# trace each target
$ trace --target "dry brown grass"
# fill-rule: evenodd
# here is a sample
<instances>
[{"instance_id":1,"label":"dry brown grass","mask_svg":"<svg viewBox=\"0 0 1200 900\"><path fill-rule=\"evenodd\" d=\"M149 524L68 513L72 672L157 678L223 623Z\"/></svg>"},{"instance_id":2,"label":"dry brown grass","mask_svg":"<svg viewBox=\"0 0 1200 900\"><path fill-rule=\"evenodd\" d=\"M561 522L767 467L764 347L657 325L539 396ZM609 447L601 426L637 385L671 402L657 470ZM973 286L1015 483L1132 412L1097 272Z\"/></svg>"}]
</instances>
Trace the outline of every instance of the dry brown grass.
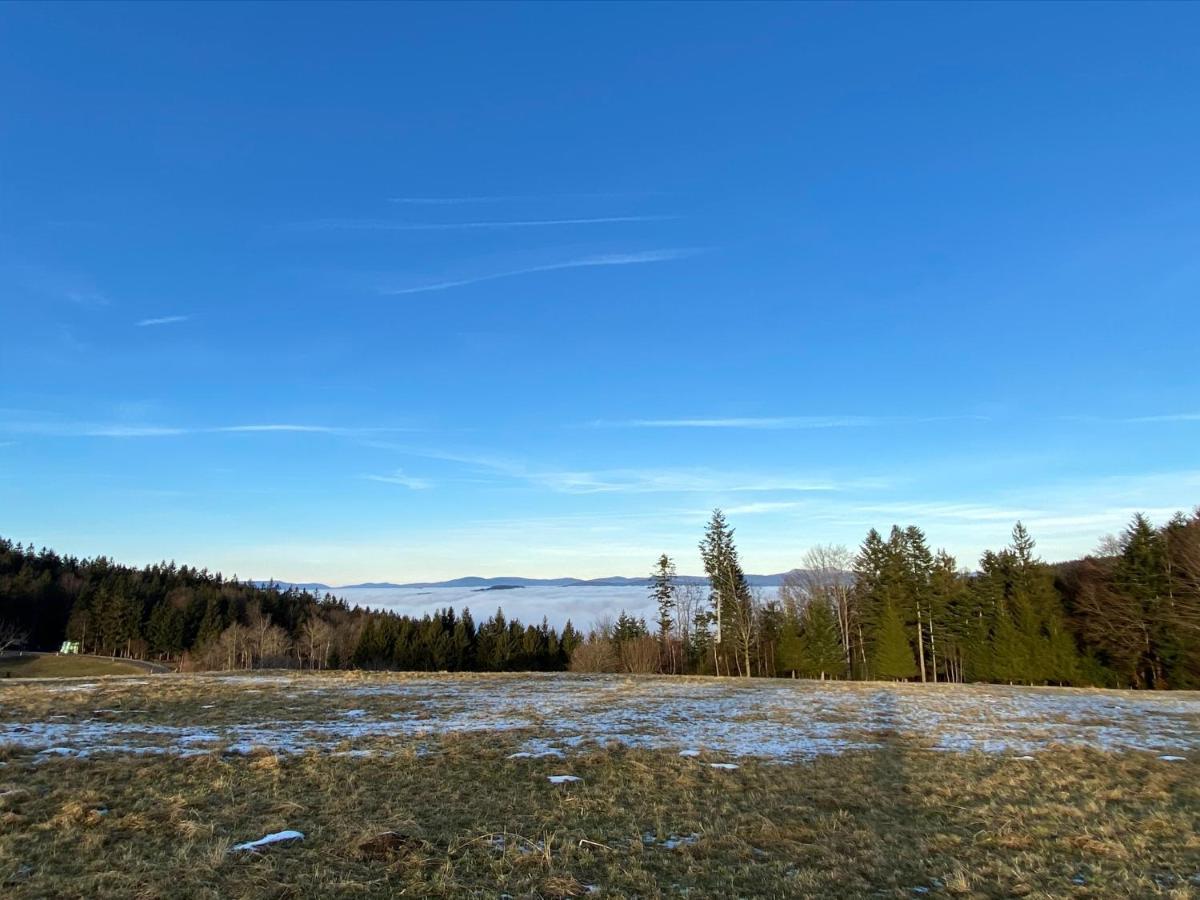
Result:
<instances>
[{"instance_id":1,"label":"dry brown grass","mask_svg":"<svg viewBox=\"0 0 1200 900\"><path fill-rule=\"evenodd\" d=\"M127 675L139 673L143 670L137 666L119 661L71 655L61 656L48 654L44 655L0 658L0 678L26 678L89 677L113 675Z\"/></svg>"},{"instance_id":2,"label":"dry brown grass","mask_svg":"<svg viewBox=\"0 0 1200 900\"><path fill-rule=\"evenodd\" d=\"M930 896L1191 896L1200 877L1200 772L1194 764L1166 764L1147 754L1115 756L1085 751L1048 754L1034 767L979 754L950 755L905 748L845 754L792 765L747 763L735 772L719 772L667 753L601 750L570 760L506 760L513 743L500 739L474 745L459 741L414 758L262 757L256 760L223 757L9 761L0 791L8 818L0 822L0 881L10 897L284 897L289 896L574 897L595 885L602 896L777 897L915 896L913 888L926 887ZM305 832L304 842L255 854L229 854L230 844L288 828ZM544 777L565 768L584 777L583 783L555 788ZM668 851L664 839L695 833L698 840Z\"/></svg>"},{"instance_id":3,"label":"dry brown grass","mask_svg":"<svg viewBox=\"0 0 1200 900\"><path fill-rule=\"evenodd\" d=\"M219 747L195 757L117 755L38 760L33 752L10 746L0 758L0 894L6 898L463 897L563 898L580 896L725 898L964 897L1191 897L1200 892L1200 762L1164 762L1152 753L1060 749L1041 753L1031 763L1003 755L934 752L917 740L893 733L884 747L788 764L742 759L737 771L720 771L672 752L592 746L561 759L508 758L532 733L515 730L402 739L374 738L364 746L386 752L364 757L326 753L229 755ZM98 706L118 709L122 718L161 722L195 719L247 722L278 715L293 700L243 683L213 684L186 679L148 679L140 684L106 684L101 695L10 691L1 697L4 717L93 716ZM231 845L285 829L302 830L305 840L256 853L230 853ZM570 772L582 783L552 786L546 776ZM355 707L385 701L354 698Z\"/></svg>"}]
</instances>

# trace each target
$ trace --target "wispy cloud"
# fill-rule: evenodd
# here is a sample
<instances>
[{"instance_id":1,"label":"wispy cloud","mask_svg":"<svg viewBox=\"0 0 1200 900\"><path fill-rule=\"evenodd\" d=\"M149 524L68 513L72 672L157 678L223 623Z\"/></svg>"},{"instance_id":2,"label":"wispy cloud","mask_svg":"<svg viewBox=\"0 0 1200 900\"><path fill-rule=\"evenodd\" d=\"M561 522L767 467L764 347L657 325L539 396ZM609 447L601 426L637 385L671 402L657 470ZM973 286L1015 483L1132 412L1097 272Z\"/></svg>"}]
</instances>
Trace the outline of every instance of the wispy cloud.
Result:
<instances>
[{"instance_id":1,"label":"wispy cloud","mask_svg":"<svg viewBox=\"0 0 1200 900\"><path fill-rule=\"evenodd\" d=\"M917 417L891 416L835 415L831 416L730 417L722 418L671 418L622 420L614 421L598 420L587 424L591 427L604 428L651 428L748 429L779 430L848 428L909 423L923 423L958 420L987 421L987 416L939 416Z\"/></svg>"},{"instance_id":2,"label":"wispy cloud","mask_svg":"<svg viewBox=\"0 0 1200 900\"><path fill-rule=\"evenodd\" d=\"M722 509L728 515L749 515L766 514L797 509L806 505L800 501L763 501L736 505L728 505ZM705 509L702 514L707 517L711 511Z\"/></svg>"},{"instance_id":3,"label":"wispy cloud","mask_svg":"<svg viewBox=\"0 0 1200 900\"><path fill-rule=\"evenodd\" d=\"M1061 421L1098 425L1150 424L1161 423L1195 422L1200 421L1200 412L1177 412L1134 416L1117 416L1083 415L1078 414L1057 416L1057 419Z\"/></svg>"},{"instance_id":4,"label":"wispy cloud","mask_svg":"<svg viewBox=\"0 0 1200 900\"><path fill-rule=\"evenodd\" d=\"M95 308L108 306L111 300L90 278L83 274L50 269L36 265L0 263L0 276L12 280L22 289L55 301L66 301L80 307Z\"/></svg>"},{"instance_id":5,"label":"wispy cloud","mask_svg":"<svg viewBox=\"0 0 1200 900\"><path fill-rule=\"evenodd\" d=\"M671 215L623 215L617 216L508 220L490 220L444 223L410 223L381 220L325 219L294 223L294 227L309 230L417 231L440 231L525 228L647 222L671 220L679 217Z\"/></svg>"},{"instance_id":6,"label":"wispy cloud","mask_svg":"<svg viewBox=\"0 0 1200 900\"><path fill-rule=\"evenodd\" d=\"M148 318L140 320L134 324L138 327L142 327L166 325L184 322L191 319L192 315L172 315L168 316Z\"/></svg>"},{"instance_id":7,"label":"wispy cloud","mask_svg":"<svg viewBox=\"0 0 1200 900\"><path fill-rule=\"evenodd\" d=\"M545 471L528 473L528 479L556 492L568 494L591 494L608 493L631 494L658 493L695 493L726 494L750 492L825 492L841 490L844 486L832 479L757 473L724 472L698 468L694 469L631 469L584 471Z\"/></svg>"},{"instance_id":8,"label":"wispy cloud","mask_svg":"<svg viewBox=\"0 0 1200 900\"><path fill-rule=\"evenodd\" d=\"M153 426L140 426L113 425L109 426L83 426L78 430L72 431L68 426L65 430L47 432L63 436L105 437L118 438L161 437L184 435L188 433L187 429Z\"/></svg>"},{"instance_id":9,"label":"wispy cloud","mask_svg":"<svg viewBox=\"0 0 1200 900\"><path fill-rule=\"evenodd\" d=\"M895 521L938 522L946 521L965 522L992 522L1013 523L1020 519L1031 519L1039 513L1036 507L911 501L889 503L856 505L848 511L869 516L890 518Z\"/></svg>"},{"instance_id":10,"label":"wispy cloud","mask_svg":"<svg viewBox=\"0 0 1200 900\"><path fill-rule=\"evenodd\" d=\"M205 430L219 432L249 433L262 432L287 432L310 433L339 434L351 434L362 433L363 429L351 429L329 426L297 424L244 424L246 425L224 426Z\"/></svg>"},{"instance_id":11,"label":"wispy cloud","mask_svg":"<svg viewBox=\"0 0 1200 900\"><path fill-rule=\"evenodd\" d=\"M411 456L459 463L471 468L520 481L557 493L566 494L644 494L667 493L688 494L705 493L713 495L766 492L791 493L828 492L883 489L889 486L885 480L866 476L847 479L789 473L731 471L697 467L596 469L568 469L481 454L447 451L379 442L369 442L370 446L392 450Z\"/></svg>"},{"instance_id":12,"label":"wispy cloud","mask_svg":"<svg viewBox=\"0 0 1200 900\"><path fill-rule=\"evenodd\" d=\"M1200 421L1200 413L1196 412L1190 412L1186 413L1178 413L1135 417L1122 420L1130 424L1155 423L1182 422L1193 422Z\"/></svg>"},{"instance_id":13,"label":"wispy cloud","mask_svg":"<svg viewBox=\"0 0 1200 900\"><path fill-rule=\"evenodd\" d=\"M401 469L396 469L391 474L381 475L374 474L362 476L368 480L390 484L399 485L412 490L424 490L432 487L432 482L426 479L406 475Z\"/></svg>"},{"instance_id":14,"label":"wispy cloud","mask_svg":"<svg viewBox=\"0 0 1200 900\"><path fill-rule=\"evenodd\" d=\"M478 469L520 475L526 473L526 467L518 461L493 455L451 451L376 440L364 441L365 446L383 450L391 450L408 456L452 462Z\"/></svg>"},{"instance_id":15,"label":"wispy cloud","mask_svg":"<svg viewBox=\"0 0 1200 900\"><path fill-rule=\"evenodd\" d=\"M413 431L414 429L406 427L366 426L335 426L316 424L290 423L252 423L234 425L210 427L195 429L196 433L241 433L252 434L277 433L322 434L349 437L367 437L374 435Z\"/></svg>"},{"instance_id":16,"label":"wispy cloud","mask_svg":"<svg viewBox=\"0 0 1200 900\"><path fill-rule=\"evenodd\" d=\"M878 418L863 416L791 416L785 417L678 418L670 419L638 419L615 421L600 420L588 424L594 427L605 428L654 428L771 429L815 429L869 426L884 421Z\"/></svg>"},{"instance_id":17,"label":"wispy cloud","mask_svg":"<svg viewBox=\"0 0 1200 900\"><path fill-rule=\"evenodd\" d=\"M412 429L395 427L352 427L282 423L251 424L199 427L181 427L146 424L107 424L40 421L35 422L23 421L19 422L0 422L0 432L58 437L137 438L150 438L213 434L256 433L291 433L324 434L351 437L364 437L376 434L408 431Z\"/></svg>"},{"instance_id":18,"label":"wispy cloud","mask_svg":"<svg viewBox=\"0 0 1200 900\"><path fill-rule=\"evenodd\" d=\"M100 307L109 305L109 301L107 297L98 291L87 289L70 289L63 292L66 299L77 305L85 307Z\"/></svg>"},{"instance_id":19,"label":"wispy cloud","mask_svg":"<svg viewBox=\"0 0 1200 900\"><path fill-rule=\"evenodd\" d=\"M444 197L397 197L389 198L389 202L405 205L459 205L484 203L541 201L571 199L587 199L649 196L657 192L618 192L600 193L594 192L582 193L570 193L533 195L528 194L506 195L487 195Z\"/></svg>"},{"instance_id":20,"label":"wispy cloud","mask_svg":"<svg viewBox=\"0 0 1200 900\"><path fill-rule=\"evenodd\" d=\"M488 196L431 197L397 197L389 198L389 202L410 205L453 205L500 202L530 199L529 197L518 195L492 195Z\"/></svg>"},{"instance_id":21,"label":"wispy cloud","mask_svg":"<svg viewBox=\"0 0 1200 900\"><path fill-rule=\"evenodd\" d=\"M645 264L672 261L696 255L700 250L692 248L680 248L617 254L608 254L577 258L572 260L426 284L404 288L387 288L379 290L382 295L393 296L443 290L484 282L530 274L578 268Z\"/></svg>"}]
</instances>

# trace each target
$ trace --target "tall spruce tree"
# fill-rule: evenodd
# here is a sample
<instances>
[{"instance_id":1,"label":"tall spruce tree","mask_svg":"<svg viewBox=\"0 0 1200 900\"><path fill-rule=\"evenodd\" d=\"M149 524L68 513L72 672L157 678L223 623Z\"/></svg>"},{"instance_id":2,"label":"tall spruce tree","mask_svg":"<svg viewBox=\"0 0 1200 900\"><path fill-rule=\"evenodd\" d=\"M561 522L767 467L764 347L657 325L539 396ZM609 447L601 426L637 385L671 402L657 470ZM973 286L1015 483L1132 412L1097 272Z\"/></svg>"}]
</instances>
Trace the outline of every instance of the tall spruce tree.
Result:
<instances>
[{"instance_id":1,"label":"tall spruce tree","mask_svg":"<svg viewBox=\"0 0 1200 900\"><path fill-rule=\"evenodd\" d=\"M853 673L860 678L872 678L873 671L870 663L875 634L884 605L887 600L886 571L888 560L888 548L879 532L872 527L864 540L854 561L854 602L859 612L856 633L851 636L855 639L856 651L852 653Z\"/></svg>"},{"instance_id":2,"label":"tall spruce tree","mask_svg":"<svg viewBox=\"0 0 1200 900\"><path fill-rule=\"evenodd\" d=\"M879 679L902 680L914 677L919 673L903 622L891 602L887 602L884 606L880 618L875 641L875 656L873 666L874 676Z\"/></svg>"},{"instance_id":3,"label":"tall spruce tree","mask_svg":"<svg viewBox=\"0 0 1200 900\"><path fill-rule=\"evenodd\" d=\"M806 672L806 662L801 634L801 620L794 610L789 609L783 616L776 651L776 667L779 672L795 676Z\"/></svg>"},{"instance_id":4,"label":"tall spruce tree","mask_svg":"<svg viewBox=\"0 0 1200 900\"><path fill-rule=\"evenodd\" d=\"M751 651L754 635L753 610L751 596L733 539L734 530L729 527L721 510L715 509L699 547L710 586L710 599L716 618L716 631L714 639L718 645L731 648L734 664L746 678L751 674Z\"/></svg>"},{"instance_id":5,"label":"tall spruce tree","mask_svg":"<svg viewBox=\"0 0 1200 900\"><path fill-rule=\"evenodd\" d=\"M915 638L920 679L926 682L928 669L927 636L930 621L930 584L935 566L934 558L929 548L924 532L916 526L910 525L903 531L903 552L905 585L904 590L905 607Z\"/></svg>"},{"instance_id":6,"label":"tall spruce tree","mask_svg":"<svg viewBox=\"0 0 1200 900\"><path fill-rule=\"evenodd\" d=\"M658 609L657 629L661 655L668 671L673 674L676 670L674 649L671 640L671 631L674 621L674 613L677 604L675 578L676 574L675 565L668 555L664 553L660 557L651 575L650 594Z\"/></svg>"},{"instance_id":7,"label":"tall spruce tree","mask_svg":"<svg viewBox=\"0 0 1200 900\"><path fill-rule=\"evenodd\" d=\"M1122 551L1114 573L1114 586L1129 607L1132 617L1142 624L1144 639L1134 675L1135 683L1153 687L1166 686L1166 667L1163 655L1163 611L1170 588L1167 560L1166 545L1161 535L1143 514L1137 513L1122 537Z\"/></svg>"},{"instance_id":8,"label":"tall spruce tree","mask_svg":"<svg viewBox=\"0 0 1200 900\"><path fill-rule=\"evenodd\" d=\"M802 618L800 639L801 671L812 677L826 678L839 676L845 668L845 660L837 620L828 602L822 597L807 604Z\"/></svg>"}]
</instances>

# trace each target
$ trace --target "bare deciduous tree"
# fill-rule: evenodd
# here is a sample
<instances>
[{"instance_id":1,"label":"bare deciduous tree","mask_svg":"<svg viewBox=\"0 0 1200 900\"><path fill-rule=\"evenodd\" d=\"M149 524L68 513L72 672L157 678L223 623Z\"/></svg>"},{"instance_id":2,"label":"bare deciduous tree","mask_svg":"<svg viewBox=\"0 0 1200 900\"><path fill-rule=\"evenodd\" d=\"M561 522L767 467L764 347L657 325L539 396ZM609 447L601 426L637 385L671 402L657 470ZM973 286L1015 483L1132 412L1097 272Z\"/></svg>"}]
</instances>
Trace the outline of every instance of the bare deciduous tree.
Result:
<instances>
[{"instance_id":1,"label":"bare deciduous tree","mask_svg":"<svg viewBox=\"0 0 1200 900\"><path fill-rule=\"evenodd\" d=\"M327 667L334 636L334 629L329 623L316 616L311 616L302 627L302 639L298 646L303 648L304 658L310 669L323 669Z\"/></svg>"},{"instance_id":2,"label":"bare deciduous tree","mask_svg":"<svg viewBox=\"0 0 1200 900\"><path fill-rule=\"evenodd\" d=\"M695 582L679 583L676 588L676 635L681 645L685 648L690 648L692 641L692 629L696 614L706 605L706 592L703 585Z\"/></svg>"},{"instance_id":3,"label":"bare deciduous tree","mask_svg":"<svg viewBox=\"0 0 1200 900\"><path fill-rule=\"evenodd\" d=\"M808 584L806 573L796 568L784 574L778 593L779 599L785 614L794 620L799 619L808 601Z\"/></svg>"},{"instance_id":4,"label":"bare deciduous tree","mask_svg":"<svg viewBox=\"0 0 1200 900\"><path fill-rule=\"evenodd\" d=\"M257 666L278 667L287 665L291 645L291 641L286 631L278 625L273 625L257 634Z\"/></svg>"},{"instance_id":5,"label":"bare deciduous tree","mask_svg":"<svg viewBox=\"0 0 1200 900\"><path fill-rule=\"evenodd\" d=\"M805 554L803 579L810 600L823 599L834 612L837 619L847 674L851 666L851 648L858 617L854 605L850 579L848 574L853 564L853 556L844 545L815 545Z\"/></svg>"},{"instance_id":6,"label":"bare deciduous tree","mask_svg":"<svg viewBox=\"0 0 1200 900\"><path fill-rule=\"evenodd\" d=\"M0 620L0 653L22 648L28 640L29 635L27 631L20 629L17 625Z\"/></svg>"},{"instance_id":7,"label":"bare deciduous tree","mask_svg":"<svg viewBox=\"0 0 1200 900\"><path fill-rule=\"evenodd\" d=\"M594 634L577 646L570 658L570 671L582 673L604 673L617 671L618 659L614 641Z\"/></svg>"},{"instance_id":8,"label":"bare deciduous tree","mask_svg":"<svg viewBox=\"0 0 1200 900\"><path fill-rule=\"evenodd\" d=\"M622 670L632 674L651 674L659 671L660 654L658 642L653 637L647 636L621 642L619 646L620 661Z\"/></svg>"}]
</instances>

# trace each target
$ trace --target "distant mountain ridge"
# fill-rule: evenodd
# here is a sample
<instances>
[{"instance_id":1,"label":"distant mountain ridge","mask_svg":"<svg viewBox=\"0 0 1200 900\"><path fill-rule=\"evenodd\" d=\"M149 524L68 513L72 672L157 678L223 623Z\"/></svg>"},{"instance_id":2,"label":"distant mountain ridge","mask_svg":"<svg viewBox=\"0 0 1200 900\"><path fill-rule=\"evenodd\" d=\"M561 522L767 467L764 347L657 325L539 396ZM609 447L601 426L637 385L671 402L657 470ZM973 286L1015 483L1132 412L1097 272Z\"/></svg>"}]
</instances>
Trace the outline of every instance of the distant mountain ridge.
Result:
<instances>
[{"instance_id":1,"label":"distant mountain ridge","mask_svg":"<svg viewBox=\"0 0 1200 900\"><path fill-rule=\"evenodd\" d=\"M252 581L257 586L273 585L284 590L294 588L307 591L331 591L357 589L420 589L445 588L531 587L603 587L607 586L640 587L648 586L652 580L647 576L637 577L614 576L591 579L582 579L570 577L556 578L531 578L516 576L491 577L467 576L444 581L400 583L382 582L371 582L334 586L316 582L298 583L274 580ZM762 575L749 574L745 577L751 586L766 587L779 587L788 573L781 573ZM707 584L705 576L681 575L676 578L678 584ZM802 575L804 570L791 570Z\"/></svg>"}]
</instances>

